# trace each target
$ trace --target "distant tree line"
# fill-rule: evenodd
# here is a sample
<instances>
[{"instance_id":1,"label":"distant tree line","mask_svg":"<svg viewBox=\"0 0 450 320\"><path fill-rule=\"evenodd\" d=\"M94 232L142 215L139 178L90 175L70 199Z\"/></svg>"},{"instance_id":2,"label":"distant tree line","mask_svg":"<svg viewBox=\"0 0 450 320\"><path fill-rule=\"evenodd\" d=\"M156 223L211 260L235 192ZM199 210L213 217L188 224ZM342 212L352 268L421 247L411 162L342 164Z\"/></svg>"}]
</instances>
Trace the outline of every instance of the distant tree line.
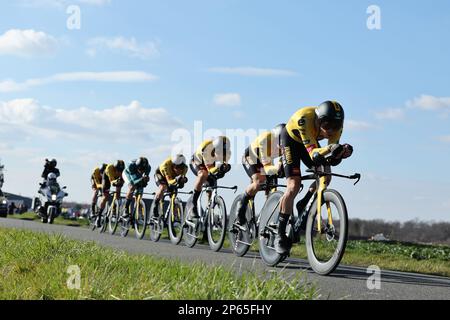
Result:
<instances>
[{"instance_id":1,"label":"distant tree line","mask_svg":"<svg viewBox=\"0 0 450 320\"><path fill-rule=\"evenodd\" d=\"M424 222L417 220L410 221L402 223L398 222L387 222L383 220L372 220L350 219L349 230L349 239L368 239L377 234L383 234L390 240L405 242L430 243L437 243L450 244L450 223L446 222Z\"/></svg>"}]
</instances>

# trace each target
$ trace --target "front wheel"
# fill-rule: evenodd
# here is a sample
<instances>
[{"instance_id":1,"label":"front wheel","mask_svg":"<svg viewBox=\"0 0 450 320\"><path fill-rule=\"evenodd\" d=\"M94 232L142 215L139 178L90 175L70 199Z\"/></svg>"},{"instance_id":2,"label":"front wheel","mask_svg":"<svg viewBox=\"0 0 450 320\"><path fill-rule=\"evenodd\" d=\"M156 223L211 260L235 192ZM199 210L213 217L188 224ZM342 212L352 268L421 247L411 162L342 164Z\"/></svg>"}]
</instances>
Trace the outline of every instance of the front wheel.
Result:
<instances>
[{"instance_id":1,"label":"front wheel","mask_svg":"<svg viewBox=\"0 0 450 320\"><path fill-rule=\"evenodd\" d=\"M150 231L150 238L153 242L157 242L160 240L162 233L164 229L163 206L162 205L163 202L161 200L161 204L159 204L158 210L159 218L154 218L154 212L156 204L154 200L150 208L150 212L149 217L147 223L149 225Z\"/></svg>"},{"instance_id":2,"label":"front wheel","mask_svg":"<svg viewBox=\"0 0 450 320\"><path fill-rule=\"evenodd\" d=\"M207 235L209 244L212 251L216 252L220 251L223 245L227 229L227 217L226 206L224 201L222 197L218 196L215 199L215 200L210 209L209 216L208 215Z\"/></svg>"},{"instance_id":3,"label":"front wheel","mask_svg":"<svg viewBox=\"0 0 450 320\"><path fill-rule=\"evenodd\" d=\"M183 237L183 228L184 214L182 202L180 200L176 199L174 203L174 206L170 212L168 224L169 232L169 236L172 244L176 245L180 244Z\"/></svg>"},{"instance_id":4,"label":"front wheel","mask_svg":"<svg viewBox=\"0 0 450 320\"><path fill-rule=\"evenodd\" d=\"M108 225L109 233L110 235L114 235L117 230L120 218L120 202L121 201L117 200L112 203L108 213L109 217Z\"/></svg>"},{"instance_id":5,"label":"front wheel","mask_svg":"<svg viewBox=\"0 0 450 320\"><path fill-rule=\"evenodd\" d=\"M199 221L198 220L194 221L190 221L188 220L194 206L193 203L193 196L191 196L187 202L185 209L184 220L184 226L183 224L184 232L184 241L186 246L190 248L193 248L196 244L199 239L200 235Z\"/></svg>"},{"instance_id":6,"label":"front wheel","mask_svg":"<svg viewBox=\"0 0 450 320\"><path fill-rule=\"evenodd\" d=\"M306 230L306 246L309 262L313 270L320 275L328 275L335 271L341 261L345 251L348 234L348 217L346 205L341 195L336 190L326 190L323 195L323 202L320 212L321 217L320 232L319 229L317 207L317 198L312 206L309 213Z\"/></svg>"},{"instance_id":7,"label":"front wheel","mask_svg":"<svg viewBox=\"0 0 450 320\"><path fill-rule=\"evenodd\" d=\"M135 235L137 239L141 240L144 238L147 227L148 215L145 204L143 200L140 200L139 203L138 208L134 209L135 218L134 216Z\"/></svg>"},{"instance_id":8,"label":"front wheel","mask_svg":"<svg viewBox=\"0 0 450 320\"><path fill-rule=\"evenodd\" d=\"M241 257L246 255L257 236L257 227L253 217L253 211L249 202L246 213L246 220L245 231L242 230L236 225L238 217L237 207L243 200L244 195L239 195L235 200L232 205L230 212L229 219L229 228L228 233L231 247L236 256Z\"/></svg>"}]
</instances>

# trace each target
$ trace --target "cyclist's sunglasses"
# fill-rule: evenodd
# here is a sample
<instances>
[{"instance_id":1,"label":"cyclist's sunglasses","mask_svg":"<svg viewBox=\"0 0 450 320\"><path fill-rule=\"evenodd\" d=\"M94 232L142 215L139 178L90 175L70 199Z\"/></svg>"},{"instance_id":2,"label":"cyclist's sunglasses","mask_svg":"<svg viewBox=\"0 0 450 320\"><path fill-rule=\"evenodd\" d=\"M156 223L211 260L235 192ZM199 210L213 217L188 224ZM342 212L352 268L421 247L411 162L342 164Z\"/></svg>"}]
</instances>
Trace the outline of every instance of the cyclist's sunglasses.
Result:
<instances>
[{"instance_id":1,"label":"cyclist's sunglasses","mask_svg":"<svg viewBox=\"0 0 450 320\"><path fill-rule=\"evenodd\" d=\"M325 121L321 123L321 127L326 131L337 131L341 129L342 127L342 122L335 122L337 121L331 122Z\"/></svg>"}]
</instances>

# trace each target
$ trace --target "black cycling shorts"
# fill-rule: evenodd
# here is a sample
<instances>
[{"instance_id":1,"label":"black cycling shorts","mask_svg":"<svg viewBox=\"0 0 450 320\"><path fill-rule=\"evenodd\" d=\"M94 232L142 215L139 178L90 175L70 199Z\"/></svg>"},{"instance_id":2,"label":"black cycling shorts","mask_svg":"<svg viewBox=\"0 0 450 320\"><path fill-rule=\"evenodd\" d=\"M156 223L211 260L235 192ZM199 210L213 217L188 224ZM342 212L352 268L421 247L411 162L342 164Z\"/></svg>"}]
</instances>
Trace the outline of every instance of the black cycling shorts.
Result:
<instances>
[{"instance_id":1,"label":"black cycling shorts","mask_svg":"<svg viewBox=\"0 0 450 320\"><path fill-rule=\"evenodd\" d=\"M162 186L160 185L168 186L168 182L167 180L162 174L159 168L158 168L155 173L154 177L157 187Z\"/></svg>"},{"instance_id":2,"label":"black cycling shorts","mask_svg":"<svg viewBox=\"0 0 450 320\"><path fill-rule=\"evenodd\" d=\"M292 177L296 177L301 176L301 171L300 166L302 161L309 169L314 165L303 143L300 143L293 139L291 137L288 133L286 128L282 131L280 139L281 141L283 167L285 174L287 178Z\"/></svg>"},{"instance_id":3,"label":"black cycling shorts","mask_svg":"<svg viewBox=\"0 0 450 320\"><path fill-rule=\"evenodd\" d=\"M263 173L263 169L264 167L262 163L260 161L258 155L254 155L253 152L251 152L250 148L247 148L242 159L242 164L247 175L251 178L256 174L260 174Z\"/></svg>"}]
</instances>

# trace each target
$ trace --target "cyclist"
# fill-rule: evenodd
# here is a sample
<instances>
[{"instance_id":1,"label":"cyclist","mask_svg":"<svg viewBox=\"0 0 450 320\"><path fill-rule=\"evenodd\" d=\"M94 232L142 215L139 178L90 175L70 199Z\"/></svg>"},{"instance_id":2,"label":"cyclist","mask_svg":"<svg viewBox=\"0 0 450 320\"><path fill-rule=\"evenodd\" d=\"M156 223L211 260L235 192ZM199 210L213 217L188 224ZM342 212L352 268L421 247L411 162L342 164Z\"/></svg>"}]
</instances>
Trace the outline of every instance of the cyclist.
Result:
<instances>
[{"instance_id":1,"label":"cyclist","mask_svg":"<svg viewBox=\"0 0 450 320\"><path fill-rule=\"evenodd\" d=\"M160 202L163 197L165 191L166 191L171 187L176 186L180 189L182 189L187 181L186 175L188 170L188 166L186 164L186 159L183 154L179 154L172 157L170 157L163 162L156 171L154 176L157 187L159 188L156 194L155 199L155 203L153 215L154 219L159 217L159 210L158 210Z\"/></svg>"},{"instance_id":2,"label":"cyclist","mask_svg":"<svg viewBox=\"0 0 450 320\"><path fill-rule=\"evenodd\" d=\"M122 174L125 168L125 164L123 160L119 160L114 164L107 165L103 172L102 177L102 182L101 189L104 197L103 198L99 210L97 218L97 227L100 228L101 226L101 220L102 214L107 204L110 199L110 192L111 186L116 187L116 192L120 196L121 189L124 183L122 176Z\"/></svg>"},{"instance_id":3,"label":"cyclist","mask_svg":"<svg viewBox=\"0 0 450 320\"><path fill-rule=\"evenodd\" d=\"M256 194L260 191L260 186L266 182L266 176L281 176L282 166L281 160L278 165L274 165L273 159L281 157L280 140L280 136L286 125L287 124L280 124L271 131L264 132L258 136L256 140L247 148L243 157L242 163L247 174L251 179L252 183L246 189L242 202L238 204L238 224L244 226L246 222L246 212L249 201L255 198Z\"/></svg>"},{"instance_id":4,"label":"cyclist","mask_svg":"<svg viewBox=\"0 0 450 320\"><path fill-rule=\"evenodd\" d=\"M122 176L124 180L128 185L128 191L126 196L125 211L122 219L128 219L130 216L130 208L132 201L134 192L139 189L144 189L148 185L150 172L151 172L151 167L147 158L141 156L139 159L131 161L123 172Z\"/></svg>"},{"instance_id":5,"label":"cyclist","mask_svg":"<svg viewBox=\"0 0 450 320\"><path fill-rule=\"evenodd\" d=\"M343 107L337 102L333 101L327 101L316 107L308 107L298 110L290 119L281 135L281 141L283 164L284 169L287 179L287 189L281 201L278 232L275 242L275 248L278 254L286 254L290 251L291 244L286 234L286 227L293 212L293 208L294 200L301 188L301 176L300 165L301 161L309 168L322 165L324 164L324 156L331 154L332 163L328 163L334 166L339 164L342 160L350 157L353 153L353 148L350 144L339 145L343 130L345 115ZM303 200L302 199L296 207L300 214L313 195L315 190L311 188ZM328 139L328 145L322 148L318 142L324 139ZM329 165L324 169L329 171ZM305 225L306 219L303 220Z\"/></svg>"},{"instance_id":6,"label":"cyclist","mask_svg":"<svg viewBox=\"0 0 450 320\"><path fill-rule=\"evenodd\" d=\"M231 167L228 163L231 157L231 144L229 139L223 135L212 140L207 140L202 143L192 157L190 167L192 171L197 178L194 184L193 208L189 215L189 220L198 219L199 217L197 205L199 197L200 197L203 185L207 182L210 175L214 176L214 178L219 179L223 178L231 169Z\"/></svg>"},{"instance_id":7,"label":"cyclist","mask_svg":"<svg viewBox=\"0 0 450 320\"><path fill-rule=\"evenodd\" d=\"M96 167L93 172L91 176L91 186L93 191L93 195L91 205L91 211L93 215L97 214L95 211L96 205L98 198L98 194L102 187L103 174L108 164L104 164L100 167Z\"/></svg>"}]
</instances>

